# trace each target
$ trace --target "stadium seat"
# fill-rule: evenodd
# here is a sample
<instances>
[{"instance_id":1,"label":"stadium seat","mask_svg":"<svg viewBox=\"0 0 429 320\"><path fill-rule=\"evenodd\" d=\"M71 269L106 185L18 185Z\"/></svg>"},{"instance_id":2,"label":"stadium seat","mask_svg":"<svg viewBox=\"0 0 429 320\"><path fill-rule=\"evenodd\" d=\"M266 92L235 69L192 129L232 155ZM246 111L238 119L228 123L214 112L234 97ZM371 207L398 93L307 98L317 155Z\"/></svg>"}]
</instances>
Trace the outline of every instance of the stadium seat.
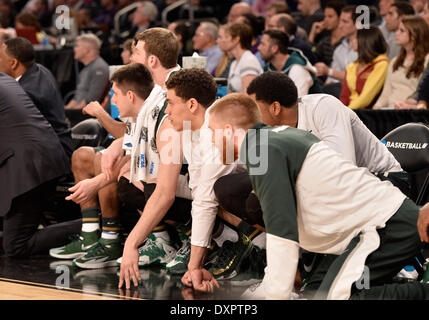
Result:
<instances>
[{"instance_id":1,"label":"stadium seat","mask_svg":"<svg viewBox=\"0 0 429 320\"><path fill-rule=\"evenodd\" d=\"M75 150L83 146L89 146L94 147L105 146L106 141L107 137L107 132L102 126L97 119L93 118L89 118L84 120L73 126L72 131L72 137L73 143Z\"/></svg>"},{"instance_id":2,"label":"stadium seat","mask_svg":"<svg viewBox=\"0 0 429 320\"><path fill-rule=\"evenodd\" d=\"M388 133L382 140L382 141L397 160L405 171L412 173L429 168L429 127L422 123L409 123L400 126ZM423 184L419 189L417 198L415 202L418 205L423 205L427 195L429 180L429 172L426 172L426 177Z\"/></svg>"}]
</instances>

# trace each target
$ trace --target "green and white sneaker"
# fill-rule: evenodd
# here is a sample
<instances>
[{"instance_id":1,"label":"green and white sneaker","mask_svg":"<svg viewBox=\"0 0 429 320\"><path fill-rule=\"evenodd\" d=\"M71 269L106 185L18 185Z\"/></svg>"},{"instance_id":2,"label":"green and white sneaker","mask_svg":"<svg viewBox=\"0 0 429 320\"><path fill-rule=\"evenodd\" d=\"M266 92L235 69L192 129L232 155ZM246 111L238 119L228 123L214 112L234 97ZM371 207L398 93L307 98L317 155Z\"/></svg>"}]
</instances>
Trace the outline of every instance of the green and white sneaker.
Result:
<instances>
[{"instance_id":1,"label":"green and white sneaker","mask_svg":"<svg viewBox=\"0 0 429 320\"><path fill-rule=\"evenodd\" d=\"M106 239L100 238L96 245L89 250L87 254L80 258L73 260L73 265L86 269L90 269L103 268L107 267L116 266L116 261L122 254L123 248L121 244L120 239Z\"/></svg>"},{"instance_id":2,"label":"green and white sneaker","mask_svg":"<svg viewBox=\"0 0 429 320\"><path fill-rule=\"evenodd\" d=\"M138 263L139 267L145 267L153 265L157 265L166 266L169 262L173 260L176 254L176 250L173 246L172 242L161 237L156 237L154 233L150 233L143 245L139 249L139 261ZM117 259L117 265L120 266L122 258Z\"/></svg>"},{"instance_id":3,"label":"green and white sneaker","mask_svg":"<svg viewBox=\"0 0 429 320\"><path fill-rule=\"evenodd\" d=\"M176 255L173 260L169 262L166 266L167 271L172 274L184 274L188 269L188 264L190 259L191 245L189 237L188 239L184 240L183 243L182 247L177 251Z\"/></svg>"},{"instance_id":4,"label":"green and white sneaker","mask_svg":"<svg viewBox=\"0 0 429 320\"><path fill-rule=\"evenodd\" d=\"M52 257L60 259L72 259L79 258L85 255L92 247L96 245L100 237L100 230L89 232L82 232L78 235L76 235L72 242L64 246L56 248L50 249L49 254Z\"/></svg>"}]
</instances>

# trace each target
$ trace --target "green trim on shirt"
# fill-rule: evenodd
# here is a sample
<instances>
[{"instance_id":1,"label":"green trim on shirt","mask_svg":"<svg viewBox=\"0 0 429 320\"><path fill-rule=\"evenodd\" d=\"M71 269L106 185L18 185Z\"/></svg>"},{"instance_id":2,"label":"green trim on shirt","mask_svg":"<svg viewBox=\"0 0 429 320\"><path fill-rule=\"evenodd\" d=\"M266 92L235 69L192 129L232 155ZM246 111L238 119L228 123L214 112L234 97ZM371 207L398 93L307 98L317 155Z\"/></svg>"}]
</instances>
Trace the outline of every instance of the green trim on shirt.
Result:
<instances>
[{"instance_id":1,"label":"green trim on shirt","mask_svg":"<svg viewBox=\"0 0 429 320\"><path fill-rule=\"evenodd\" d=\"M307 60L298 52L294 50L287 50L290 55L285 64L280 72L285 73L283 74L289 75L290 70L292 66L296 64L305 67L307 64ZM310 74L311 77L313 81L313 85L309 88L309 90L308 94L312 94L321 93L323 92L320 87L319 81L315 75L307 70ZM271 71L277 71L274 66L270 63L266 63L264 67L264 72Z\"/></svg>"},{"instance_id":2,"label":"green trim on shirt","mask_svg":"<svg viewBox=\"0 0 429 320\"><path fill-rule=\"evenodd\" d=\"M297 209L295 186L298 175L309 150L314 143L320 142L320 140L309 132L285 126L273 128L259 122L250 130L246 136L246 143L242 144L241 155L241 159L245 161L254 191L260 201L267 233L297 242L298 242ZM260 164L252 164L249 158L253 153L262 157L261 163L264 161L268 165L267 170L264 174L252 174L252 168L256 168ZM261 139L261 134L262 130L267 130L268 136L268 140Z\"/></svg>"}]
</instances>

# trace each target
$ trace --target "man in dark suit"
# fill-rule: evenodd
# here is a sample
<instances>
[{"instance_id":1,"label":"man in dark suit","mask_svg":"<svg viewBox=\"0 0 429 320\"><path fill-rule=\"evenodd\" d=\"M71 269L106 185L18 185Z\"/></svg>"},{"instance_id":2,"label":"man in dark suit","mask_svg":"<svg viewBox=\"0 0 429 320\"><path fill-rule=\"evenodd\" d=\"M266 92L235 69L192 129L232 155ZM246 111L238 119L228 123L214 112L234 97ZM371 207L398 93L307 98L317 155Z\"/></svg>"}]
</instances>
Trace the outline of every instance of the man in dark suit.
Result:
<instances>
[{"instance_id":1,"label":"man in dark suit","mask_svg":"<svg viewBox=\"0 0 429 320\"><path fill-rule=\"evenodd\" d=\"M48 69L40 65L35 63L35 56L33 47L30 41L24 38L14 38L6 41L0 48L0 72L3 72L16 79L41 113L48 121L54 129L69 160L73 152L73 146L71 136L71 131L66 122L64 107L64 102L58 89L56 81Z\"/></svg>"},{"instance_id":2,"label":"man in dark suit","mask_svg":"<svg viewBox=\"0 0 429 320\"><path fill-rule=\"evenodd\" d=\"M80 220L49 226L38 231L38 228L44 207L47 198L54 193L57 180L70 170L70 165L58 138L53 129L18 83L12 78L0 72L0 217L4 217L3 236L3 245L6 255L14 257L22 257L47 251L47 249L67 243L70 235L79 233L81 225Z\"/></svg>"}]
</instances>

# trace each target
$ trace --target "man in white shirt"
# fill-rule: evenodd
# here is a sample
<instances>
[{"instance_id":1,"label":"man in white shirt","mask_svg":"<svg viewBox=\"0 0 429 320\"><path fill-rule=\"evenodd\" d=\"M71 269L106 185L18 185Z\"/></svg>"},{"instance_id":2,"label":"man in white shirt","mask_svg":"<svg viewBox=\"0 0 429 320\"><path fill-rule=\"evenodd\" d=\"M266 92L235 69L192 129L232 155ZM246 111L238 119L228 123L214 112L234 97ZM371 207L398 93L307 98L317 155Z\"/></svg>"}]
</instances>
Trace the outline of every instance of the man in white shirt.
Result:
<instances>
[{"instance_id":1,"label":"man in white shirt","mask_svg":"<svg viewBox=\"0 0 429 320\"><path fill-rule=\"evenodd\" d=\"M211 148L211 142L199 139L204 139L200 130L205 122L205 111L215 99L217 90L216 83L206 71L198 69L179 70L166 82L168 107L164 110L168 117L164 123L168 123L169 127L174 129L157 134L160 141L170 140L170 144L162 143L164 147L159 147L160 161L160 167L158 173L157 186L164 185L169 181L176 182L180 171L168 172L163 168L167 166L175 166L180 169L182 153L188 162L189 180L189 185L192 191L192 233L190 247L190 261L186 259L187 267L193 275L201 272L206 274L207 270L203 268L205 261L207 249L209 247L216 216L218 211L218 203L212 191L214 181L222 175L231 172L233 166L226 166L206 158L202 159L202 148ZM157 202L147 203L141 218L127 240L130 244L125 247L121 267L120 286L125 282L127 288L130 288L130 278L137 286L137 279L141 279L137 269L137 261L134 257L138 256L137 248L146 238L153 228L164 216L168 208L162 198ZM194 282L195 289L204 291L207 282ZM180 156L172 159L170 154L175 154ZM123 262L126 256L128 260L126 266ZM170 194L169 190L162 190ZM219 247L223 244L219 242Z\"/></svg>"},{"instance_id":2,"label":"man in white shirt","mask_svg":"<svg viewBox=\"0 0 429 320\"><path fill-rule=\"evenodd\" d=\"M381 30L389 47L388 52L388 56L390 60L391 60L398 55L400 50L400 46L396 42L396 38L395 33L399 26L401 20L403 16L408 15L414 15L414 10L412 6L408 2L404 1L399 1L391 4L384 18L385 24L380 27L380 31Z\"/></svg>"},{"instance_id":3,"label":"man in white shirt","mask_svg":"<svg viewBox=\"0 0 429 320\"><path fill-rule=\"evenodd\" d=\"M332 63L330 67L322 62L319 62L315 64L318 76L329 76L327 83L332 82L343 81L347 65L357 60L358 56L357 52L354 49L353 42L356 37L356 20L357 16L356 12L356 6L345 6L341 12L339 23L339 27L344 37L340 45L334 50Z\"/></svg>"}]
</instances>

